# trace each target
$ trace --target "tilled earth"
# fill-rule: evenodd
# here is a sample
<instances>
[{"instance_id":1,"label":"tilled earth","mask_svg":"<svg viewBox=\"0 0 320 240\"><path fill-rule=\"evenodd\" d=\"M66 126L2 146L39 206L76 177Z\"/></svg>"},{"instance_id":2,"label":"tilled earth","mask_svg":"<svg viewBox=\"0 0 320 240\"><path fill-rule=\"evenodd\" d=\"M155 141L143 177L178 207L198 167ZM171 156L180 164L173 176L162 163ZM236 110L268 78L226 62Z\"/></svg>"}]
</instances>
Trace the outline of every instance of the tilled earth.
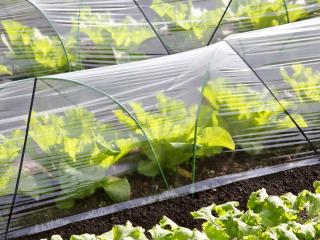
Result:
<instances>
[{"instance_id":1,"label":"tilled earth","mask_svg":"<svg viewBox=\"0 0 320 240\"><path fill-rule=\"evenodd\" d=\"M304 189L312 190L312 182L320 178L320 165L309 166L252 179L240 181L235 183L197 193L193 196L184 196L135 208L119 212L102 217L97 218L71 224L52 230L35 235L22 237L18 239L25 240L36 240L44 238L49 238L51 235L58 234L65 238L73 234L80 234L85 233L100 234L108 231L116 224L124 224L128 219L136 226L141 226L146 229L149 229L159 222L162 216L165 215L170 218L178 224L182 226L192 228L201 227L201 222L192 219L190 212L213 203L223 203L229 201L239 201L241 208L245 208L246 201L252 191L255 191L261 188L266 188L268 193L277 195L289 192L296 194Z\"/></svg>"}]
</instances>

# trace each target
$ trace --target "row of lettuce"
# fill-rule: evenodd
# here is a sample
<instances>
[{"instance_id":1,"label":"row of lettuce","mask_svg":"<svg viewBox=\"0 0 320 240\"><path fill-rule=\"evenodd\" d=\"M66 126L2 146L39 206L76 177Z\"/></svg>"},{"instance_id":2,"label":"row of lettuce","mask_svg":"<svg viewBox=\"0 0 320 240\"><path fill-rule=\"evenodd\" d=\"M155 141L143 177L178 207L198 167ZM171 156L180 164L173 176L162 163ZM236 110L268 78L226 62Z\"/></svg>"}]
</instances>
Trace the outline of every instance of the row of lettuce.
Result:
<instances>
[{"instance_id":1,"label":"row of lettuce","mask_svg":"<svg viewBox=\"0 0 320 240\"><path fill-rule=\"evenodd\" d=\"M158 38L141 13L141 19L135 19L130 16L125 16L121 21L112 19L111 13L99 11L86 7L75 13L68 22L68 31L61 40L53 30L51 34L45 33L35 26L28 26L22 21L11 19L1 21L2 29L1 40L0 75L9 79L15 79L40 76L97 66L113 64L147 58L150 54L148 45L152 39ZM202 8L192 1L178 1L170 2L162 0L153 0L148 8L155 14L150 20L153 24L155 29L169 51L183 51L207 45L227 6L227 1L220 0L215 3L215 7ZM242 0L232 2L222 22L216 41L231 33L242 32L274 26L309 18L316 16L319 8L319 0L304 0L300 1L288 0Z\"/></svg>"},{"instance_id":2,"label":"row of lettuce","mask_svg":"<svg viewBox=\"0 0 320 240\"><path fill-rule=\"evenodd\" d=\"M95 193L97 189L104 189L107 197L114 202L126 201L130 198L131 190L127 172L122 173L117 167L120 163L131 166L129 170L147 177L162 177L165 183L174 186L172 182L167 183L166 174L173 173L186 179L191 183L193 175L191 165L204 158L208 159L225 151L243 151L250 155L264 152L266 148L261 140L266 136L267 140L278 132L296 131L296 126L292 119L303 129L309 126L303 116L297 113L297 103L320 102L320 73L301 65L295 65L290 73L282 69L283 79L293 88L291 93L296 95L295 101L282 100L280 106L267 91L262 92L243 84L230 87L226 79L218 79L208 82L203 92L203 103L199 106L188 106L181 100L169 97L162 93L157 94L157 102L153 110L146 110L142 103L134 102L130 104L134 118L121 108L112 110L112 115L107 122L98 120L92 112L82 107L74 107L60 114L32 112L26 150L18 193L38 199L55 194L55 200L58 208L71 208L77 199L82 199ZM25 135L24 130L14 130L10 134L0 135L0 196L12 195L15 187ZM292 112L291 117L284 113L283 107ZM238 136L244 136L245 141L234 141Z\"/></svg>"},{"instance_id":3,"label":"row of lettuce","mask_svg":"<svg viewBox=\"0 0 320 240\"><path fill-rule=\"evenodd\" d=\"M164 216L156 226L149 230L147 235L142 227L134 227L129 221L124 225L116 225L109 231L100 235L89 234L75 235L71 236L69 240L120 240L124 239L145 240L149 239L158 240L226 240L230 239L239 240L303 240L312 240L320 238L320 182L314 182L315 192L304 190L297 195L291 193L287 193L280 196L269 195L264 188L252 193L247 202L247 210L244 211L239 209L239 203L233 201L222 204L213 204L191 213L192 217L203 222L201 230L188 228L180 226L170 219ZM50 240L64 240L60 235L53 235Z\"/></svg>"}]
</instances>

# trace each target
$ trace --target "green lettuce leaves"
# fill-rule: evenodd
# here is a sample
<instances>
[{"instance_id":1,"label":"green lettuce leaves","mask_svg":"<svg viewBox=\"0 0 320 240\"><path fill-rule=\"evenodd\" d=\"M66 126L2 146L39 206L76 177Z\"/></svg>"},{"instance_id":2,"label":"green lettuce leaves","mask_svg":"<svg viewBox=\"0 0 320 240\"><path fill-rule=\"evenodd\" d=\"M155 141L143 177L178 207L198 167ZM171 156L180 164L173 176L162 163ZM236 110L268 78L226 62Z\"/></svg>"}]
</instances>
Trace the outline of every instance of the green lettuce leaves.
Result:
<instances>
[{"instance_id":1,"label":"green lettuce leaves","mask_svg":"<svg viewBox=\"0 0 320 240\"><path fill-rule=\"evenodd\" d=\"M124 225L116 225L109 231L101 235L88 234L76 235L71 236L70 240L145 240L149 239L154 240L257 240L312 240L320 238L320 206L319 202L320 182L315 180L314 184L315 192L304 190L297 195L291 193L287 193L279 196L269 195L265 189L261 189L251 194L247 202L247 209L244 211L239 209L239 203L232 201L221 204L213 204L191 213L194 219L202 221L202 230L192 229L180 226L166 216L162 217L158 224L147 231L149 235L145 234L145 230L140 227L134 227L129 221ZM50 240L63 240L59 235L53 235Z\"/></svg>"},{"instance_id":2,"label":"green lettuce leaves","mask_svg":"<svg viewBox=\"0 0 320 240\"><path fill-rule=\"evenodd\" d=\"M132 102L130 105L136 117L150 142L145 140L140 147L142 152L149 159L140 161L138 165L138 172L147 176L155 176L159 174L160 170L158 164L164 169L177 171L180 165L190 160L196 150L195 154L200 157L203 156L210 156L221 152L224 148L235 149L235 144L230 134L224 129L218 125L213 126L213 121L204 128L199 128L197 133L197 144L194 150L194 139L196 119L197 116L192 106L189 110L183 101L171 98L161 93L157 94L157 102L155 108L152 112L146 111L140 103ZM115 114L118 118L120 122L141 136L143 140L144 134L140 128L129 116L125 114L123 110L116 110Z\"/></svg>"}]
</instances>

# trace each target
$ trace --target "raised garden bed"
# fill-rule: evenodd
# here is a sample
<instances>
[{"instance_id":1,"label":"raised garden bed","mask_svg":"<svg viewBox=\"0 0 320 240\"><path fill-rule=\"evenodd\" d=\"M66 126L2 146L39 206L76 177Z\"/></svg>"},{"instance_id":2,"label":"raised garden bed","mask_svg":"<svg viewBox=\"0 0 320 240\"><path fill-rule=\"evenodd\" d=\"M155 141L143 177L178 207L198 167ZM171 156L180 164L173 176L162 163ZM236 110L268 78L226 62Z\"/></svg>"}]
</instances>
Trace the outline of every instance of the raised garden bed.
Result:
<instances>
[{"instance_id":1,"label":"raised garden bed","mask_svg":"<svg viewBox=\"0 0 320 240\"><path fill-rule=\"evenodd\" d=\"M265 188L269 194L278 195L288 192L296 194L304 189L311 190L313 189L312 183L316 180L320 178L320 165L312 165L261 177L244 180L233 183L213 189L206 190L192 195L183 196L172 199L151 204L123 211L97 218L84 221L78 222L45 232L34 235L16 238L22 240L35 240L49 237L52 235L58 234L65 238L69 237L74 234L81 234L85 233L100 234L110 230L115 224L124 224L128 220L135 226L141 226L146 229L150 229L159 222L163 215L165 215L181 226L187 227L192 229L196 227L201 230L201 222L194 220L190 214L190 212L209 205L213 203L221 204L230 201L239 201L241 210L245 208L247 200L251 193L260 189Z\"/></svg>"}]
</instances>

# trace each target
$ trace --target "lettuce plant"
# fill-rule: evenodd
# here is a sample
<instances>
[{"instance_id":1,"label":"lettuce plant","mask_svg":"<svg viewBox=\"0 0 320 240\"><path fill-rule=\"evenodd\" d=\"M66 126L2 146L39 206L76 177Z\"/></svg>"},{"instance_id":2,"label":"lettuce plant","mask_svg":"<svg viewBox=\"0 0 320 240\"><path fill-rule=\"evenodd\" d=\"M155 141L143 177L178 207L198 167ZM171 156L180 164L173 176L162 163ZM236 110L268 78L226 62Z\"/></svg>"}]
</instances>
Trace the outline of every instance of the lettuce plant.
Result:
<instances>
[{"instance_id":1,"label":"lettuce plant","mask_svg":"<svg viewBox=\"0 0 320 240\"><path fill-rule=\"evenodd\" d=\"M1 41L6 47L6 52L1 56L0 65L0 76L14 75L9 78L31 77L62 72L70 70L82 69L87 62L89 66L101 63L111 64L145 58L142 45L147 41L157 37L152 29L142 17L137 20L127 15L122 21L115 21L110 13L98 13L89 8L81 8L78 16L70 18L71 27L66 39L62 44L57 36L48 36L35 27L29 27L20 22L12 20L5 20L1 21L4 31L1 35ZM220 20L226 7L226 1L218 0L216 9L210 10L196 7L194 1L177 1L173 2L161 0L153 0L149 6L159 17L169 23L158 29L162 37L168 38L167 45L172 48L189 47L180 45L191 44L190 48L206 44ZM244 0L240 1L233 1L224 21L236 27L237 32L263 28L288 23L288 17L291 23L306 18L315 13L307 13L306 8L307 4L319 4L318 0L298 1L290 1L286 3L287 13L284 6L284 0L253 1ZM172 35L183 31L184 37L180 38L179 47L174 39L170 39ZM98 50L93 55L87 49Z\"/></svg>"},{"instance_id":2,"label":"lettuce plant","mask_svg":"<svg viewBox=\"0 0 320 240\"><path fill-rule=\"evenodd\" d=\"M0 75L12 75L12 71L6 66L4 65L0 65Z\"/></svg>"},{"instance_id":3,"label":"lettuce plant","mask_svg":"<svg viewBox=\"0 0 320 240\"><path fill-rule=\"evenodd\" d=\"M67 70L67 62L66 57L58 37L52 36L47 36L42 33L36 27L29 27L19 22L12 20L4 20L0 22L6 32L1 34L1 39L3 43L7 48L4 58L5 58L3 65L0 68L0 74L12 75L12 72L18 72L24 74L28 77L35 76L40 72L46 72L47 74L63 72Z\"/></svg>"},{"instance_id":4,"label":"lettuce plant","mask_svg":"<svg viewBox=\"0 0 320 240\"><path fill-rule=\"evenodd\" d=\"M238 202L230 202L220 205L212 205L191 213L195 219L201 219L205 220L203 227L203 231L209 239L260 239L264 240L281 239L295 240L302 239L317 239L320 233L319 216L319 202L320 198L319 191L319 183L315 181L314 185L316 189L315 193L305 190L298 194L297 196L289 193L279 196L269 196L264 188L260 190L252 193L247 202L248 211L242 211L237 208Z\"/></svg>"},{"instance_id":5,"label":"lettuce plant","mask_svg":"<svg viewBox=\"0 0 320 240\"><path fill-rule=\"evenodd\" d=\"M118 240L127 239L143 240L147 240L147 239L144 233L145 231L143 228L139 227L133 227L130 221L128 221L125 226L121 225L117 225L115 226L108 232L99 236L98 238L102 240L107 240L111 239ZM74 238L74 240L79 240L76 238Z\"/></svg>"},{"instance_id":6,"label":"lettuce plant","mask_svg":"<svg viewBox=\"0 0 320 240\"><path fill-rule=\"evenodd\" d=\"M279 25L287 23L287 18L284 4L283 0L262 1L258 0L259 1L242 1L242 3L238 3L239 5L234 15L235 18L243 18L239 22L239 27L240 31L247 31L247 29L259 29Z\"/></svg>"},{"instance_id":7,"label":"lettuce plant","mask_svg":"<svg viewBox=\"0 0 320 240\"><path fill-rule=\"evenodd\" d=\"M110 231L98 236L97 236L93 234L71 235L70 240L125 240L123 239L130 240L147 240L144 229L140 227L133 227L130 221L129 221L124 225L115 225ZM57 235L53 235L50 240L63 240L61 236Z\"/></svg>"},{"instance_id":8,"label":"lettuce plant","mask_svg":"<svg viewBox=\"0 0 320 240\"><path fill-rule=\"evenodd\" d=\"M202 240L206 239L206 237L203 233L196 229L191 230L189 229L178 225L170 219L164 216L160 221L160 223L155 226L151 229L149 231L150 235L151 233L151 238L155 240L169 240L182 239L180 240L187 239Z\"/></svg>"},{"instance_id":9,"label":"lettuce plant","mask_svg":"<svg viewBox=\"0 0 320 240\"><path fill-rule=\"evenodd\" d=\"M260 29L284 24L289 22L293 22L301 20L307 17L309 13L305 10L306 4L304 3L285 3L284 0L272 0L268 1L262 0L245 0L241 1L234 1L231 5L230 11L228 11L226 19L231 22L235 22L237 27L240 32L256 29Z\"/></svg>"},{"instance_id":10,"label":"lettuce plant","mask_svg":"<svg viewBox=\"0 0 320 240\"><path fill-rule=\"evenodd\" d=\"M72 69L77 69L82 68L82 64L88 60L92 61L92 54L88 54L87 51L81 51L78 46L92 44L95 46L104 46L105 52L96 53L95 57L101 61L101 58L113 62L124 59L124 56L129 56L131 52L137 50L140 45L146 40L154 37L153 31L147 24L143 25L131 17L127 17L121 22L115 23L109 14L92 13L91 8L85 8L80 10L80 16L71 18L72 26L63 47L57 36L50 36L44 35L37 27L29 27L19 22L12 20L5 20L1 21L5 32L1 34L2 43L8 48L0 63L0 75L24 74L27 77L39 76L44 74L50 74L64 72L69 70L68 63ZM86 35L91 42L81 36L81 34ZM111 57L109 51L113 52Z\"/></svg>"},{"instance_id":11,"label":"lettuce plant","mask_svg":"<svg viewBox=\"0 0 320 240\"><path fill-rule=\"evenodd\" d=\"M282 93L289 99L297 106L297 111L304 113L308 112L313 112L314 117L307 117L309 114L305 114L307 120L308 126L300 126L303 128L308 127L310 128L317 127L317 123L313 120L320 116L316 109L320 101L320 72L310 67L305 66L301 64L296 64L287 69L283 68L280 69L281 76L283 80L289 87ZM293 116L295 120L296 116Z\"/></svg>"},{"instance_id":12,"label":"lettuce plant","mask_svg":"<svg viewBox=\"0 0 320 240\"><path fill-rule=\"evenodd\" d=\"M60 196L56 198L58 208L68 208L72 207L77 199L82 199L91 195L99 188L104 189L105 193L111 200L116 202L125 201L130 198L130 185L127 179L114 176L107 175L106 171L113 165L138 146L139 140L130 135L128 139L118 137L116 132L109 126L98 121L91 112L79 107L64 112L63 115L51 114L38 114L33 112L30 124L27 147L22 170L21 179L18 193L38 199L42 194L48 194L54 190L50 189L57 183L59 184ZM0 184L0 196L9 195L13 193L16 182L21 158L20 156L24 141L25 133L20 130L16 130L7 136L0 136L0 163L1 167ZM43 178L48 179L43 182Z\"/></svg>"},{"instance_id":13,"label":"lettuce plant","mask_svg":"<svg viewBox=\"0 0 320 240\"><path fill-rule=\"evenodd\" d=\"M151 112L147 112L139 103L133 102L130 104L137 119L146 133L154 149L158 159L156 159L148 143L145 140L140 147L142 152L147 156L148 160L140 160L138 167L138 171L147 176L154 176L159 174L159 170L156 161L159 160L162 168L175 171L178 170L179 166L189 160L193 155L195 123L196 119L194 111L188 110L183 101L167 97L161 93L157 95L158 102L156 105L156 109ZM231 149L235 148L233 140L229 133L224 129L218 126L208 126L198 130L198 144L196 148L196 155L201 156L210 155L212 152L217 153L218 148L220 152L223 147ZM137 126L133 120L126 115L122 110L116 110L115 114L121 122L131 129L142 135L142 131Z\"/></svg>"},{"instance_id":14,"label":"lettuce plant","mask_svg":"<svg viewBox=\"0 0 320 240\"><path fill-rule=\"evenodd\" d=\"M18 172L21 160L21 151L24 143L25 133L21 130L15 130L8 135L0 135L0 197L13 194L15 190L15 186L17 181ZM38 199L39 195L36 192L37 187L38 189L37 178L33 174L30 168L30 162L26 159L26 164L24 164L21 173L19 186L18 193Z\"/></svg>"},{"instance_id":15,"label":"lettuce plant","mask_svg":"<svg viewBox=\"0 0 320 240\"><path fill-rule=\"evenodd\" d=\"M165 19L171 24L167 28L169 32L181 31L187 33L188 38L196 40L204 44L206 44L213 32L223 14L224 9L221 6L213 10L208 10L195 7L194 3L191 1L173 1L173 2L161 0L153 0L150 8L156 12L160 17ZM170 44L169 40L167 44Z\"/></svg>"},{"instance_id":16,"label":"lettuce plant","mask_svg":"<svg viewBox=\"0 0 320 240\"><path fill-rule=\"evenodd\" d=\"M106 170L114 164L134 148L136 147L136 142L134 138L130 139L118 139L113 142L105 140L112 134L112 129L108 126L100 122L89 112L83 108L76 108L71 110L65 111L63 116L59 116L54 114L43 114L39 115L33 113L30 125L29 136L28 153L33 159L43 166L51 166L48 170L59 183L61 191L61 201L58 201L58 206L62 208L68 208L73 206L76 199L81 199L91 195L99 188L103 188L110 199L114 201L124 201L129 199L130 195L130 187L128 179L111 176L106 176ZM37 149L41 149L40 155Z\"/></svg>"},{"instance_id":17,"label":"lettuce plant","mask_svg":"<svg viewBox=\"0 0 320 240\"><path fill-rule=\"evenodd\" d=\"M283 100L281 101L281 105L275 100L267 90L256 90L249 87L244 84L236 84L229 88L225 79L221 78L209 82L204 89L203 94L208 104L212 107L212 111L216 114L218 121L230 132L232 136L238 136L245 133L253 136L272 130L280 131L293 128L297 127L291 120L289 116L285 114L283 108L294 110L295 106L290 102ZM307 124L301 115L294 113L291 115L301 127L306 127ZM244 148L248 148L252 147L256 150L262 149L264 146L259 146L256 140L251 147L251 143L239 143Z\"/></svg>"},{"instance_id":18,"label":"lettuce plant","mask_svg":"<svg viewBox=\"0 0 320 240\"><path fill-rule=\"evenodd\" d=\"M156 226L149 230L150 236L148 239L141 227L133 227L131 223L127 221L126 225L117 225L113 227L111 231L101 235L88 234L76 235L71 236L70 240L145 240L149 239L153 240L244 240L308 240L320 239L320 182L314 182L315 192L304 190L297 195L291 193L287 193L279 196L268 195L265 188L252 193L247 202L247 210L240 210L238 207L240 203L232 201L217 205L213 203L211 206L201 208L197 211L191 213L194 219L203 221L202 230L194 229L192 230L178 225L170 219L164 216ZM53 235L50 240L64 240L58 235Z\"/></svg>"},{"instance_id":19,"label":"lettuce plant","mask_svg":"<svg viewBox=\"0 0 320 240\"><path fill-rule=\"evenodd\" d=\"M124 49L130 49L134 48L138 46L147 39L154 37L154 34L148 25L137 21L131 17L127 16L120 22L116 23L109 14L104 14L92 13L92 10L89 8L81 9L79 22L80 24L80 31L85 34L96 44L100 44L105 43L109 40L104 37L105 31L111 34L112 45L116 50L117 48ZM74 24L77 25L78 24L78 20L74 19Z\"/></svg>"},{"instance_id":20,"label":"lettuce plant","mask_svg":"<svg viewBox=\"0 0 320 240\"><path fill-rule=\"evenodd\" d=\"M130 16L126 16L122 21L115 22L110 13L94 13L91 8L84 8L80 10L79 17L73 17L71 30L69 35L72 36L76 44L71 45L70 51L74 52L79 57L81 62L85 62L87 58L88 60L93 58L92 54L82 51L78 48L81 46L85 49L87 45L92 45L90 48L99 47L99 53L96 51L94 58L97 58L101 62L102 58L106 62L111 62L111 64L125 60L130 57L130 54L137 52L141 44L147 40L155 37L156 36L148 24L140 20L136 20Z\"/></svg>"},{"instance_id":21,"label":"lettuce plant","mask_svg":"<svg viewBox=\"0 0 320 240\"><path fill-rule=\"evenodd\" d=\"M14 189L15 182L18 171L18 165L21 159L19 159L23 142L23 131L14 131L8 136L0 135L0 164L1 168L0 173L1 173L0 178L0 196L9 195L13 193ZM16 163L14 162L20 160Z\"/></svg>"},{"instance_id":22,"label":"lettuce plant","mask_svg":"<svg viewBox=\"0 0 320 240\"><path fill-rule=\"evenodd\" d=\"M283 80L290 85L293 90L295 95L301 104L309 101L316 102L320 102L320 71L314 71L311 67L307 67L301 64L297 64L290 67L294 73L290 74L283 68L281 68L281 75Z\"/></svg>"}]
</instances>

